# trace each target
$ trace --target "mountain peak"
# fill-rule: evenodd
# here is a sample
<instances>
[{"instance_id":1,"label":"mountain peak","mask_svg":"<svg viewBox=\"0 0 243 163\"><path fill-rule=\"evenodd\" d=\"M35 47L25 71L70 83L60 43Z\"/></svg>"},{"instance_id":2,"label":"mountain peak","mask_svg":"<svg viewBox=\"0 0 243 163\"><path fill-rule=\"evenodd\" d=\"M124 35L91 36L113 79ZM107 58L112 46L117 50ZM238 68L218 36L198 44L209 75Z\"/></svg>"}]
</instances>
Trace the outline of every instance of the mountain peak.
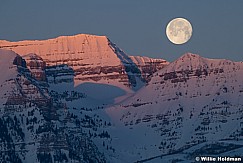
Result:
<instances>
[{"instance_id":1,"label":"mountain peak","mask_svg":"<svg viewBox=\"0 0 243 163\"><path fill-rule=\"evenodd\" d=\"M194 54L189 52L187 53L186 53L179 58L184 58L187 59L185 58L192 59L201 58L201 56L197 54Z\"/></svg>"},{"instance_id":2,"label":"mountain peak","mask_svg":"<svg viewBox=\"0 0 243 163\"><path fill-rule=\"evenodd\" d=\"M207 68L208 66L209 59L204 58L197 54L190 53L186 53L180 57L176 60L167 66L166 71L171 71L169 72L177 71L190 70L194 69L198 69Z\"/></svg>"},{"instance_id":3,"label":"mountain peak","mask_svg":"<svg viewBox=\"0 0 243 163\"><path fill-rule=\"evenodd\" d=\"M70 64L75 65L79 62L85 61L84 65L88 63L103 65L110 65L114 66L119 65L120 61L119 60L110 47L108 38L105 36L100 36L85 34L79 34L71 36L58 36L60 37L44 40L27 40L15 42L5 41L0 42L0 49L9 49L14 51L22 56L30 53L34 53L41 57L45 61L50 65L61 64Z\"/></svg>"},{"instance_id":4,"label":"mountain peak","mask_svg":"<svg viewBox=\"0 0 243 163\"><path fill-rule=\"evenodd\" d=\"M96 38L94 39L104 39L108 40L108 37L103 35L99 35L85 34L75 34L77 35L65 36L65 35L54 38L52 39L64 39L62 38L70 39L83 38L92 39Z\"/></svg>"},{"instance_id":5,"label":"mountain peak","mask_svg":"<svg viewBox=\"0 0 243 163\"><path fill-rule=\"evenodd\" d=\"M172 72L176 71L193 70L212 69L213 69L216 67L224 68L225 66L230 65L235 65L236 62L224 59L212 59L201 57L200 55L191 53L186 53L180 57L176 60L168 65L165 69L161 71L166 72ZM230 69L233 68L232 66Z\"/></svg>"}]
</instances>

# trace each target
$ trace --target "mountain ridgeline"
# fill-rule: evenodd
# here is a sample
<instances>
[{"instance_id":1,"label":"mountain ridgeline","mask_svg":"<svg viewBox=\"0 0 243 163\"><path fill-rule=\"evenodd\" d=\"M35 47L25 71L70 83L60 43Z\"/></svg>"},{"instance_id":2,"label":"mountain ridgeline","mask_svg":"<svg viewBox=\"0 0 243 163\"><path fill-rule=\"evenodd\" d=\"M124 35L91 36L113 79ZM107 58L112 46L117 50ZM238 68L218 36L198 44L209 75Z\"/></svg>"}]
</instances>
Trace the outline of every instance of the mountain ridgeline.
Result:
<instances>
[{"instance_id":1,"label":"mountain ridgeline","mask_svg":"<svg viewBox=\"0 0 243 163\"><path fill-rule=\"evenodd\" d=\"M171 63L161 59L152 59L147 57L133 56L128 55L105 36L80 34L73 36L61 36L53 39L12 42L0 40L0 127L1 131L0 138L0 162L80 162L84 163L95 162L114 162L118 163L129 162L174 162L178 161L193 162L199 156L243 157L243 77L243 63L222 59L208 59L195 54L187 53Z\"/></svg>"}]
</instances>

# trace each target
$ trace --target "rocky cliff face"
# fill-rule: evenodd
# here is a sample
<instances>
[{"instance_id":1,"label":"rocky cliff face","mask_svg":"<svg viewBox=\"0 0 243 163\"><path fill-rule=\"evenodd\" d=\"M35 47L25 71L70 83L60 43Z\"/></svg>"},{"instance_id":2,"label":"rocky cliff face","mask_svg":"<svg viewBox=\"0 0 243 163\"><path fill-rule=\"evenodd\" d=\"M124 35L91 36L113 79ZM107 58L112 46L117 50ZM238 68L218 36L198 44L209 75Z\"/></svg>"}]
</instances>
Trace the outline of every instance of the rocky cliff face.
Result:
<instances>
[{"instance_id":1,"label":"rocky cliff face","mask_svg":"<svg viewBox=\"0 0 243 163\"><path fill-rule=\"evenodd\" d=\"M23 58L26 62L27 64L27 66L30 70L32 75L36 80L41 81L46 81L46 75L45 71L46 67L46 63L44 62L42 58L35 54L31 53L30 54L24 55Z\"/></svg>"},{"instance_id":2,"label":"rocky cliff face","mask_svg":"<svg viewBox=\"0 0 243 163\"><path fill-rule=\"evenodd\" d=\"M111 81L116 81L130 87L139 87L139 83L149 81L149 76L169 63L161 59L152 59L145 57L130 57L113 43L105 36L98 36L92 35L81 34L73 36L63 36L53 39L43 40L11 42L7 41L0 41L0 49L10 49L23 56L32 53L36 54L40 59L30 59L26 60L30 62L32 69L36 69L33 64L38 60L46 64L47 67L52 66L66 65L74 70L74 81L76 85L87 81L114 84L114 82L108 82ZM42 72L35 72L34 75L41 80L46 80Z\"/></svg>"}]
</instances>

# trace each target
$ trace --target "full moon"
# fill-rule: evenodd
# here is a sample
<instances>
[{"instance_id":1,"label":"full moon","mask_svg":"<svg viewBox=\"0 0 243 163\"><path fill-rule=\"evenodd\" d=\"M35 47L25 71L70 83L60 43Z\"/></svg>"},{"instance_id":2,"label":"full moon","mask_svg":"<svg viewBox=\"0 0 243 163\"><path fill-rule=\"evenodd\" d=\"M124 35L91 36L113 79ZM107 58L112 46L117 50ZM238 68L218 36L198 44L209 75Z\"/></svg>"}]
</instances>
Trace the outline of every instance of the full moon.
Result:
<instances>
[{"instance_id":1,"label":"full moon","mask_svg":"<svg viewBox=\"0 0 243 163\"><path fill-rule=\"evenodd\" d=\"M168 24L166 28L166 34L168 38L172 43L177 44L183 44L187 42L191 38L192 34L192 27L189 21L183 18L174 18L176 19L171 20Z\"/></svg>"}]
</instances>

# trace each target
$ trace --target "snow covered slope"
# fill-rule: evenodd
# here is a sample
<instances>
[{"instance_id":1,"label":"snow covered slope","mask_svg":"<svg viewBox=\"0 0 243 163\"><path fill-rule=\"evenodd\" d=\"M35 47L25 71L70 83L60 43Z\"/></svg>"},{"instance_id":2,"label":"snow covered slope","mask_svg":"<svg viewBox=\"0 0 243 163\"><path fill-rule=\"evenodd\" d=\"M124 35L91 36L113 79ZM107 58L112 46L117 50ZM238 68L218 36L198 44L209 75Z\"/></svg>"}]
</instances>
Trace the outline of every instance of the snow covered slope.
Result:
<instances>
[{"instance_id":1,"label":"snow covered slope","mask_svg":"<svg viewBox=\"0 0 243 163\"><path fill-rule=\"evenodd\" d=\"M37 63L42 63L35 60L32 65L33 66L26 64L25 60L13 51L5 50L0 49L0 71L1 75L0 80L0 149L0 162L25 162L29 163L38 162L82 162L86 163L91 162L106 162L104 155L100 152L97 147L87 134L82 130L81 125L85 125L85 121L80 122L77 115L71 114L66 104L61 102L61 99L65 99L72 100L82 98L82 94L73 91L72 94L67 93L63 95L59 95L54 92L49 92L47 83L43 84L44 80L39 80L27 67L27 65L33 68L40 68Z\"/></svg>"},{"instance_id":2,"label":"snow covered slope","mask_svg":"<svg viewBox=\"0 0 243 163\"><path fill-rule=\"evenodd\" d=\"M13 62L17 54L11 51L4 50L0 50L1 55L0 56L0 64L2 68L0 70L1 77L0 78L0 85L1 83L0 89L1 87L0 95L1 99L0 100L0 105L6 103L7 99L7 98L5 94L9 91L9 87L6 80L9 79L14 78L17 74L17 70L16 66L13 65Z\"/></svg>"},{"instance_id":3,"label":"snow covered slope","mask_svg":"<svg viewBox=\"0 0 243 163\"><path fill-rule=\"evenodd\" d=\"M163 158L164 162L169 162L181 160L194 162L196 155L207 155L198 151L208 148L213 151L217 150L217 146L227 146L225 151L212 153L214 156L218 156L222 153L226 153L232 156L239 153L233 153L231 145L240 144L236 147L242 150L243 130L243 77L243 63L220 59L207 59L195 54L187 53L161 70L154 74L147 86L138 91L135 95L118 105L111 107L106 110L118 127L113 132L113 136L118 138L119 142L114 142L119 144L118 148L120 151L121 155L130 155L130 161L144 160L143 161L152 161L155 157L157 162ZM115 134L122 130L125 135L126 133L130 136L125 138L122 134ZM190 148L195 146L194 151L198 152L197 154L193 153ZM170 154L174 155L171 157L162 157ZM121 143L120 142L130 142L129 144ZM184 153L187 149L191 152Z\"/></svg>"}]
</instances>

